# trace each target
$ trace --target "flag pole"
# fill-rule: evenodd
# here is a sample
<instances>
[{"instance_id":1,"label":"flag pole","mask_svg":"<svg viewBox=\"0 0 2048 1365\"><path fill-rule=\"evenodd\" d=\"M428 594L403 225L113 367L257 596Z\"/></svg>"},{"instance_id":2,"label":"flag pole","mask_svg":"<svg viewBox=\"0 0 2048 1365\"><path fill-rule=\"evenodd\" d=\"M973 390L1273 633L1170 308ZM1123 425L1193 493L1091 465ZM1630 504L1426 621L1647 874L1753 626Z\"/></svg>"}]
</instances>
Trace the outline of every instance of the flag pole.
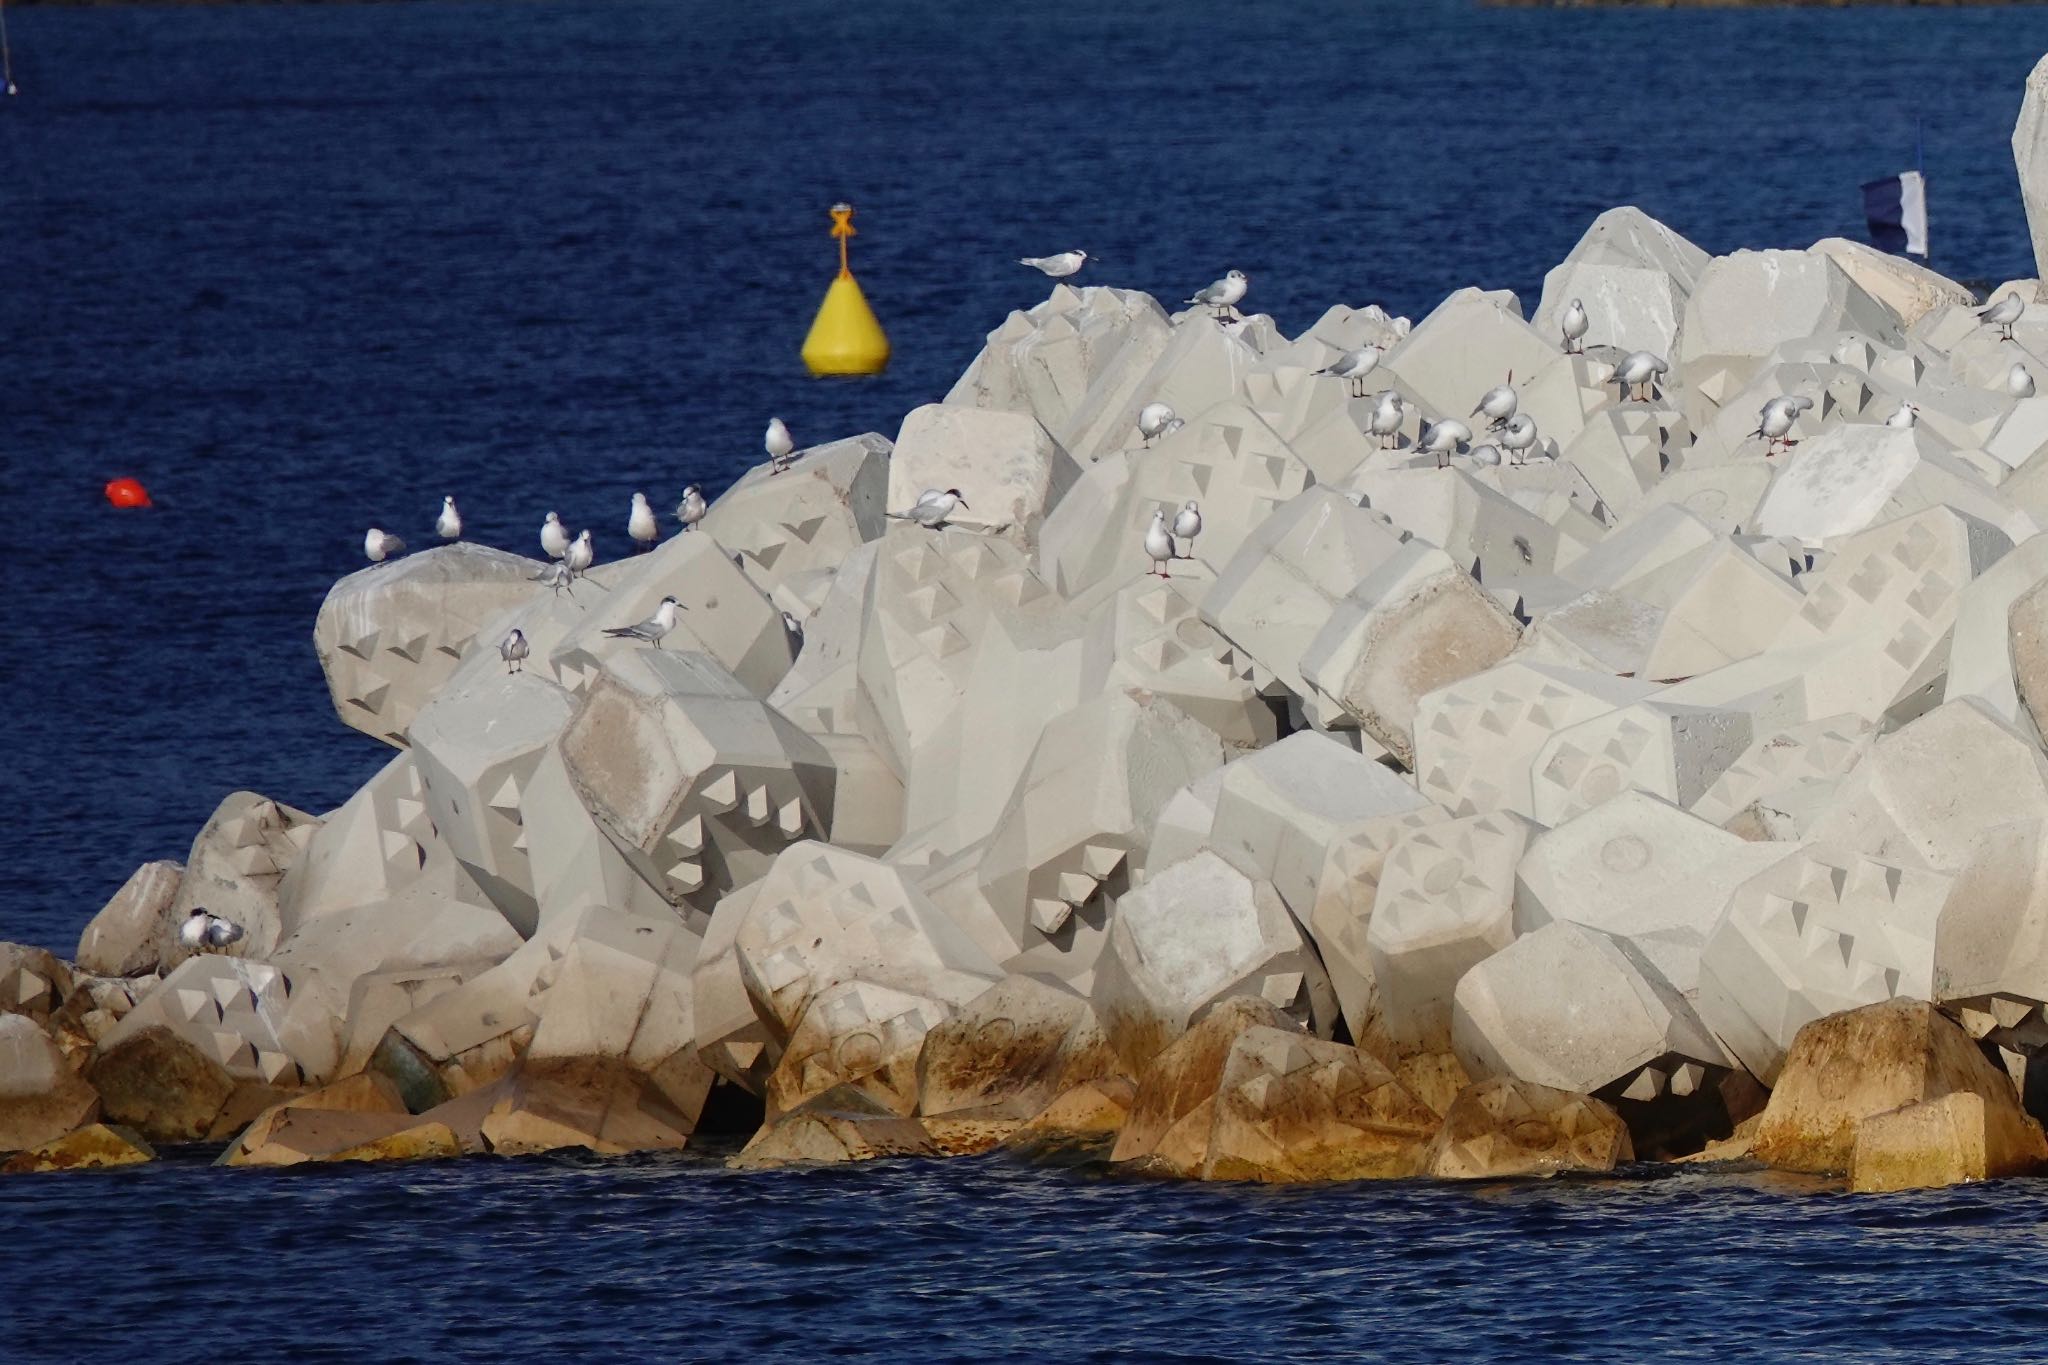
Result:
<instances>
[{"instance_id":1,"label":"flag pole","mask_svg":"<svg viewBox=\"0 0 2048 1365\"><path fill-rule=\"evenodd\" d=\"M1916 113L1916 171L1920 174L1923 214L1926 208L1926 180L1924 168L1924 117ZM1931 266L1931 227L1926 231L1924 241L1927 248L1923 261Z\"/></svg>"}]
</instances>

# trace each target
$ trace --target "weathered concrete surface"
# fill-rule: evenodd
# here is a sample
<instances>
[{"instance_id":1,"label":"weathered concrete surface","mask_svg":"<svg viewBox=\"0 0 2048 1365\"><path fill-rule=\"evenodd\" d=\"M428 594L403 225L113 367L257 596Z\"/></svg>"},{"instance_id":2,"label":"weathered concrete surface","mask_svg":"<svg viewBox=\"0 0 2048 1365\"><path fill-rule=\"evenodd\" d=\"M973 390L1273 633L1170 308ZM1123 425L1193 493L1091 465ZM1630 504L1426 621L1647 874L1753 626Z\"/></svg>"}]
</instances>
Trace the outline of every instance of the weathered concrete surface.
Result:
<instances>
[{"instance_id":1,"label":"weathered concrete surface","mask_svg":"<svg viewBox=\"0 0 2048 1365\"><path fill-rule=\"evenodd\" d=\"M156 1152L138 1133L118 1126L93 1123L34 1147L16 1153L0 1164L0 1175L59 1171L101 1169L140 1164L156 1159Z\"/></svg>"},{"instance_id":2,"label":"weathered concrete surface","mask_svg":"<svg viewBox=\"0 0 2048 1365\"><path fill-rule=\"evenodd\" d=\"M80 967L102 974L122 977L142 975L157 968L166 925L176 899L184 870L179 862L163 860L142 864L89 923L80 938L75 958Z\"/></svg>"},{"instance_id":3,"label":"weathered concrete surface","mask_svg":"<svg viewBox=\"0 0 2048 1365\"><path fill-rule=\"evenodd\" d=\"M1607 1171L1634 1158L1627 1129L1612 1107L1590 1097L1508 1078L1496 1078L1468 1085L1449 1106L1428 1153L1427 1174L1440 1179L1492 1179L1555 1174L1570 1171Z\"/></svg>"}]
</instances>

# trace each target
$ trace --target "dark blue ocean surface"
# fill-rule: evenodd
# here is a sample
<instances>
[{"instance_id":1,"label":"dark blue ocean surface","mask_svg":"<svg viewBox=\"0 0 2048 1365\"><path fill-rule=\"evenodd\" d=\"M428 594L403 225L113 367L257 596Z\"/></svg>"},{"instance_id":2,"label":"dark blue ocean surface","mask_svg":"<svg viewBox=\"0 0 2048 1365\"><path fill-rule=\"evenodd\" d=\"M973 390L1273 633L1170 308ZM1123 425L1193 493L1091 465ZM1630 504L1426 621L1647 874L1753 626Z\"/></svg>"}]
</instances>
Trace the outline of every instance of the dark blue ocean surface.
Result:
<instances>
[{"instance_id":1,"label":"dark blue ocean surface","mask_svg":"<svg viewBox=\"0 0 2048 1365\"><path fill-rule=\"evenodd\" d=\"M1590 12L1173 0L1104 6L622 2L11 10L19 98L0 102L0 523L10 541L0 615L6 781L0 781L0 936L69 950L85 920L140 860L179 856L223 794L244 786L316 812L338 805L390 752L332 717L309 640L317 604L374 522L424 544L442 493L458 494L473 536L527 553L547 509L621 553L630 492L670 507L687 480L719 487L752 460L771 412L810 443L874 428L943 393L992 327L1046 292L1012 257L1082 245L1106 259L1092 279L1180 297L1233 265L1252 275L1251 303L1299 330L1332 304L1379 302L1417 317L1461 284L1514 287L1533 306L1543 275L1603 207L1634 202L1715 251L1861 235L1857 183L1908 166L1924 119L1937 266L1989 283L2033 272L2008 143L2023 78L2048 45L2048 11L2033 8ZM0 1356L10 1360L713 1358L869 1353L928 1359L1232 1357L1957 1360L2040 1358L2048 1182L1854 1201L1776 1182L1675 1178L1448 1189L1401 1185L1295 1192L1151 1186L979 1160L748 1177L689 1162L498 1162L317 1173L217 1172L195 1164L0 1183ZM824 207L843 196L860 205L855 262L897 349L890 374L873 382L810 382L795 353L833 264ZM159 506L114 514L98 491L116 473L143 478Z\"/></svg>"}]
</instances>

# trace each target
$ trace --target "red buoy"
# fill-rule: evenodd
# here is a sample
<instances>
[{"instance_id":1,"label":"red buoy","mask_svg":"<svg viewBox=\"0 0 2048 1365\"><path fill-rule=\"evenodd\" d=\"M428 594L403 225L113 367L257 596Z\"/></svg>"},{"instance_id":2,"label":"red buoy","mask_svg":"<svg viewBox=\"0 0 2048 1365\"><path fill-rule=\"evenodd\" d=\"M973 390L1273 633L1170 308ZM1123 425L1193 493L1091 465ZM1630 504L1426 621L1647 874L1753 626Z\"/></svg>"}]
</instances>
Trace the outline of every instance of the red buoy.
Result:
<instances>
[{"instance_id":1,"label":"red buoy","mask_svg":"<svg viewBox=\"0 0 2048 1365\"><path fill-rule=\"evenodd\" d=\"M123 476L111 480L104 486L104 495L109 504L117 508L144 508L153 506L148 492L141 482L131 477Z\"/></svg>"}]
</instances>

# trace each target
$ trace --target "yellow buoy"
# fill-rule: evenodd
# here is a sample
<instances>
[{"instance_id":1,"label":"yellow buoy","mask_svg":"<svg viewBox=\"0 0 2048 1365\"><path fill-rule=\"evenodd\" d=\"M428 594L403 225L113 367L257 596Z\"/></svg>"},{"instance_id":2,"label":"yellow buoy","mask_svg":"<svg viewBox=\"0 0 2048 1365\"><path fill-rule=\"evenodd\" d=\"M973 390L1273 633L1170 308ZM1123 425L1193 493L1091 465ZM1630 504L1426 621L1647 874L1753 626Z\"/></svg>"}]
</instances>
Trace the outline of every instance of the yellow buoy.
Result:
<instances>
[{"instance_id":1,"label":"yellow buoy","mask_svg":"<svg viewBox=\"0 0 2048 1365\"><path fill-rule=\"evenodd\" d=\"M890 343L848 265L848 239L856 233L850 222L854 211L850 204L840 203L833 206L831 235L839 241L840 267L838 276L832 281L802 347L801 357L813 376L878 374L886 367L890 356Z\"/></svg>"}]
</instances>

